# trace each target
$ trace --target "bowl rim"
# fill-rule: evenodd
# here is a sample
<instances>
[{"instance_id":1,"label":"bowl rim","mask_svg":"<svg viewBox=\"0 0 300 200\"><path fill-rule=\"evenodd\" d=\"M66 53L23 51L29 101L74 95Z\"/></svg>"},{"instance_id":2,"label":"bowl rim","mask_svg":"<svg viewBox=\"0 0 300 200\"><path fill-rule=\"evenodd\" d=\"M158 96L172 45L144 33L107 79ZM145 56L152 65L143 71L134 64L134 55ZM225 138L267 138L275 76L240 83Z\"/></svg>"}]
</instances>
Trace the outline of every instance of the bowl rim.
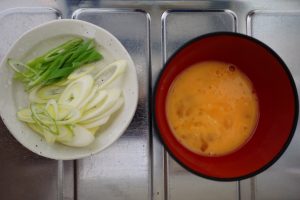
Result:
<instances>
[{"instance_id":1,"label":"bowl rim","mask_svg":"<svg viewBox=\"0 0 300 200\"><path fill-rule=\"evenodd\" d=\"M281 57L270 47L261 41L253 37L244 34L233 32L219 31L221 32L214 32L201 35L189 40L182 45L171 55L163 65L162 69L161 69L155 82L153 95L152 99L153 105L152 109L153 117L153 122L155 133L164 147L174 160L178 163L184 168L188 171L196 175L210 180L226 182L243 180L257 175L266 170L274 164L283 154L286 150L290 143L295 133L297 125L299 114L299 104L297 88L293 77L289 69ZM177 158L169 148L165 141L164 141L158 126L156 118L156 98L158 91L158 83L160 82L161 78L170 62L184 49L188 46L197 41L207 38L216 36L231 36L241 38L248 40L257 44L263 48L273 56L280 64L288 78L293 92L295 105L295 113L293 117L293 123L287 139L284 144L281 148L279 152L268 162L255 171L239 176L232 177L228 178L224 178L220 177L207 175L198 171L187 166Z\"/></svg>"},{"instance_id":2,"label":"bowl rim","mask_svg":"<svg viewBox=\"0 0 300 200\"><path fill-rule=\"evenodd\" d=\"M10 52L14 49L16 44L21 41L24 37L32 32L45 27L53 24L66 23L77 23L78 26L82 25L86 25L96 30L100 30L102 32L106 34L111 38L115 40L118 45L125 53L129 60L129 64L133 64L133 69L135 73L135 83L136 87L135 96L136 96L134 104L132 107L132 112L130 112L127 118L127 123L123 123L124 125L122 129L120 129L119 133L114 140L109 143L105 144L102 148L97 148L94 150L78 154L67 156L61 154L54 156L51 154L41 154L33 148L29 147L32 145L25 144L19 140L7 125L7 123L2 114L2 110L0 108L0 118L8 131L13 136L15 140L28 150L34 153L39 156L50 159L59 160L75 160L85 158L99 153L105 150L117 141L125 132L127 130L133 119L137 110L139 97L139 91L138 76L135 64L131 56L127 50L117 37L107 30L106 29L92 23L86 21L75 19L61 19L57 20L52 20L38 25L33 27L26 31L17 38L7 50L4 55L0 63L0 67L4 66ZM77 148L75 147L69 147L72 148Z\"/></svg>"}]
</instances>

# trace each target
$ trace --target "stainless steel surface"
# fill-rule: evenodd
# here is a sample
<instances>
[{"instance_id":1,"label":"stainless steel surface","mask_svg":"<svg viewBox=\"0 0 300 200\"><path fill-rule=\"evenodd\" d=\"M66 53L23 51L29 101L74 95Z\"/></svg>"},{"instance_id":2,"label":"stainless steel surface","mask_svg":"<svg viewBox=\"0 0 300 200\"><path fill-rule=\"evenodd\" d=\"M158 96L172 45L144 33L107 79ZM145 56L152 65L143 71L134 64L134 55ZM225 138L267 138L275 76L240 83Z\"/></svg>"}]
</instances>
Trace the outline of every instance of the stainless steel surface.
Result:
<instances>
[{"instance_id":1,"label":"stainless steel surface","mask_svg":"<svg viewBox=\"0 0 300 200\"><path fill-rule=\"evenodd\" d=\"M298 93L299 95L300 81L300 59L299 55L300 49L300 12L296 11L292 12L280 11L254 11L248 15L248 34L254 36L267 44L275 50L282 58L286 63L293 75L298 89ZM299 188L300 178L300 148L299 146L300 142L299 125L296 133L289 147L283 157L269 169L264 173L256 177L255 182L256 199L260 200L277 199L284 199L295 200L300 198L300 192Z\"/></svg>"},{"instance_id":2,"label":"stainless steel surface","mask_svg":"<svg viewBox=\"0 0 300 200\"><path fill-rule=\"evenodd\" d=\"M101 1L86 0L82 1L68 0L0 0L0 60L15 39L26 30L43 22L59 18L76 18L88 21L107 29L117 36L128 50L137 66L140 86L139 108L130 127L120 140L104 152L82 160L65 162L49 160L35 155L24 148L11 136L1 121L0 124L0 199L22 199L26 200L63 199L69 200L110 199L153 199L157 200L198 199L210 200L219 199L239 199L243 200L266 199L300 199L300 195L298 187L300 183L299 130L297 129L295 136L288 150L274 166L254 178L238 182L225 183L206 180L189 173L175 162L164 150L152 128L152 122L149 118L149 109L151 90L164 61L182 44L191 38L208 32L225 30L246 33L264 41L276 50L290 68L299 88L300 74L299 67L300 61L298 57L300 36L300 16L297 10L300 10L300 2L296 0L261 0L245 1L241 0L199 1L117 1L111 0Z\"/></svg>"},{"instance_id":3,"label":"stainless steel surface","mask_svg":"<svg viewBox=\"0 0 300 200\"><path fill-rule=\"evenodd\" d=\"M88 21L106 29L115 35L125 47L131 55L136 66L139 80L139 101L137 111L133 121L123 136L111 147L103 153L81 160L77 161L77 191L78 199L84 199L95 200L101 198L107 200L115 200L119 199L128 200L141 200L150 198L149 194L151 182L150 175L151 170L149 150L149 139L150 135L149 128L149 114L148 104L149 94L148 90L150 66L149 63L149 25L150 21L149 16L145 12L134 10L91 9L83 9L74 11L73 18Z\"/></svg>"},{"instance_id":4,"label":"stainless steel surface","mask_svg":"<svg viewBox=\"0 0 300 200\"><path fill-rule=\"evenodd\" d=\"M1 121L0 128L0 158L1 162L0 167L1 174L0 183L0 199L20 199L21 197L24 199L62 199L59 194L62 194L62 187L58 187L63 184L62 176L61 176L63 169L62 162L59 162L42 158L28 151L13 139ZM20 9L16 8L0 12L0 58L2 58L7 50L18 37L26 31L35 26L48 21L57 19L60 17L60 13L51 8L32 8Z\"/></svg>"},{"instance_id":5,"label":"stainless steel surface","mask_svg":"<svg viewBox=\"0 0 300 200\"><path fill-rule=\"evenodd\" d=\"M0 32L1 30L0 39L1 43L0 48L0 60L9 48L15 41L19 37L24 33L34 27L38 25L48 21L57 19L61 17L61 15L59 11L52 8L42 7L44 8L26 8L13 8L5 10L0 13Z\"/></svg>"},{"instance_id":6,"label":"stainless steel surface","mask_svg":"<svg viewBox=\"0 0 300 200\"><path fill-rule=\"evenodd\" d=\"M163 54L164 62L181 46L189 40L200 35L212 32L223 31L236 31L236 18L234 14L228 10L210 11L192 10L194 11L186 10L171 10L164 13L162 17L163 35L162 39L163 49ZM235 182L224 183L212 181L198 177L193 174L189 173L168 155L165 163L167 182L168 187L166 189L167 199L174 200L181 200L188 196L190 200L197 200L201 195L208 199L214 200L223 199L233 200L238 198L238 184Z\"/></svg>"}]
</instances>

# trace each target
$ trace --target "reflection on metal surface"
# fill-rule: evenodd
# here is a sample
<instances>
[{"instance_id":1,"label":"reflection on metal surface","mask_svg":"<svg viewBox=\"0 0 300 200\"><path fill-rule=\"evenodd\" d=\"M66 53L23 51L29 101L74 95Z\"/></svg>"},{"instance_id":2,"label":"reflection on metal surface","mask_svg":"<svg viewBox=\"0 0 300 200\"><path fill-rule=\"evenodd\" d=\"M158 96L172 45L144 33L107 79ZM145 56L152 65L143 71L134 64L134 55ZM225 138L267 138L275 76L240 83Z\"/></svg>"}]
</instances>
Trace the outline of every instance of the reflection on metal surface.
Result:
<instances>
[{"instance_id":1,"label":"reflection on metal surface","mask_svg":"<svg viewBox=\"0 0 300 200\"><path fill-rule=\"evenodd\" d=\"M235 15L230 11L199 11L193 10L192 12L187 10L178 10L174 11L169 11L164 13L162 18L163 30L163 38L164 60L165 61L182 45L189 40L206 33L221 31L236 31L236 22ZM178 164L172 158L168 156L166 160L165 166L167 169L166 173L167 191L166 199L175 200L179 200L184 199L188 196L190 200L198 200L200 196L205 196L205 199L226 199L230 200L238 198L237 193L237 183L234 182L230 183L223 183L214 181L210 181L196 176L188 172Z\"/></svg>"},{"instance_id":2,"label":"reflection on metal surface","mask_svg":"<svg viewBox=\"0 0 300 200\"><path fill-rule=\"evenodd\" d=\"M63 166L56 161L44 159L26 150L10 135L4 124L0 121L0 199L11 200L43 200L48 199L54 200L62 198L66 200L105 199L147 199L151 200L184 199L237 199L240 188L240 199L244 200L265 199L299 199L300 194L296 187L300 184L299 173L300 166L299 159L299 135L298 130L288 150L274 166L254 179L241 181L239 189L234 183L222 183L205 180L189 173L180 166L165 154L156 134L151 134L151 124L148 116L149 96L148 87L153 85L162 66L162 55L166 59L182 44L188 40L201 34L216 31L235 31L245 33L248 25L248 33L264 41L276 50L289 66L299 87L300 73L298 53L300 44L298 39L300 23L299 14L300 5L298 0L274 1L263 0L243 1L222 0L218 1L160 1L84 0L80 1L64 0L0 0L0 59L18 36L30 28L43 22L61 17L69 18L73 17L92 22L107 29L117 36L129 51L135 62L139 76L140 91L138 110L130 128L119 141L110 148L98 155L85 159L77 161L77 170L73 175L73 161L63 162ZM263 11L254 11L249 17L247 25L246 18L249 12L258 9ZM77 176L78 186L73 184ZM273 176L281 182L273 181ZM139 11L144 9L147 13ZM276 10L267 12L263 10ZM148 33L151 26L151 34ZM271 196L273 193L279 196ZM151 50L151 60L149 54Z\"/></svg>"},{"instance_id":3,"label":"reflection on metal surface","mask_svg":"<svg viewBox=\"0 0 300 200\"><path fill-rule=\"evenodd\" d=\"M52 8L11 8L13 9L8 9L4 11L0 12L0 28L1 32L0 37L0 61L4 55L9 48L16 40L19 37L24 33L34 27L40 24L51 20L60 18L61 14L56 10Z\"/></svg>"},{"instance_id":4,"label":"reflection on metal surface","mask_svg":"<svg viewBox=\"0 0 300 200\"><path fill-rule=\"evenodd\" d=\"M88 21L108 30L118 38L131 55L136 66L139 80L139 100L137 112L132 123L122 137L111 147L104 152L94 156L78 161L77 170L78 177L77 182L78 199L99 199L99 196L106 200L112 199L133 200L149 199L151 189L149 186L151 182L150 174L151 170L149 155L149 116L148 103L149 95L148 91L149 77L149 26L150 20L148 15L144 11L123 9L124 10L108 9L82 9L74 12L73 18Z\"/></svg>"},{"instance_id":5,"label":"reflection on metal surface","mask_svg":"<svg viewBox=\"0 0 300 200\"><path fill-rule=\"evenodd\" d=\"M48 200L59 199L62 193L62 188L58 187L61 183L63 177L59 177L61 170L62 162L60 166L57 161L45 159L38 156L27 150L14 140L1 120L0 125L0 158L1 162L0 169L1 172L0 185L1 190L0 195L0 199L50 199ZM47 21L57 19L60 17L60 13L54 9L50 8L15 8L0 12L0 60L12 44L22 34L35 26Z\"/></svg>"},{"instance_id":6,"label":"reflection on metal surface","mask_svg":"<svg viewBox=\"0 0 300 200\"><path fill-rule=\"evenodd\" d=\"M264 42L276 51L288 66L294 77L299 94L300 82L300 70L299 66L300 60L299 54L300 48L300 42L299 38L300 32L300 12L296 11L253 11L248 16L248 21L247 28L248 34ZM300 161L299 153L300 149L299 145L300 141L300 131L298 127L290 145L287 150L279 160L269 169L256 177L256 186L255 195L256 199L299 199L300 195L299 187L300 175L297 171L299 171Z\"/></svg>"},{"instance_id":7,"label":"reflection on metal surface","mask_svg":"<svg viewBox=\"0 0 300 200\"><path fill-rule=\"evenodd\" d=\"M228 10L215 10L211 11L199 10L171 10L164 12L162 17L163 29L163 42L167 42L169 44L163 44L164 50L164 56L165 61L182 45L188 41L198 36L208 33L222 31L236 31L236 16L232 11Z\"/></svg>"}]
</instances>

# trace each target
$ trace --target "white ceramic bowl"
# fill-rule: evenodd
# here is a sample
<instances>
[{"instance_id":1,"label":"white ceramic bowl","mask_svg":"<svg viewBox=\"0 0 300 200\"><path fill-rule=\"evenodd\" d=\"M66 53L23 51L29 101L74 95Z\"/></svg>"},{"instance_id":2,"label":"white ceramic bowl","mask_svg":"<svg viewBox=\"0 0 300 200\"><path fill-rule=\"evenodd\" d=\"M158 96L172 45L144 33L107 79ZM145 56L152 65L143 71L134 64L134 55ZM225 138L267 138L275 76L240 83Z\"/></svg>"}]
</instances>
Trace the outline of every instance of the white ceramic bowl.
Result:
<instances>
[{"instance_id":1,"label":"white ceramic bowl","mask_svg":"<svg viewBox=\"0 0 300 200\"><path fill-rule=\"evenodd\" d=\"M0 67L0 113L3 121L13 136L24 146L33 152L45 157L54 159L63 160L79 159L102 151L116 141L124 132L130 123L136 110L138 99L138 86L136 70L133 62L129 54L119 41L109 32L95 25L79 20L56 20L39 26L27 32L16 41L2 61ZM71 38L73 36L78 36L90 38L94 38L96 42L100 45L99 49L105 58L99 64L105 65L119 59L124 59L128 61L128 67L123 79L119 83L123 89L125 101L123 108L117 113L111 123L100 132L96 134L96 139L91 145L81 148L77 148L65 146L58 143L48 144L41 136L34 132L25 124L19 121L16 117L16 112L22 107L28 106L28 96L24 91L23 86L20 82L13 80L13 71L7 65L7 58L13 58L19 60L27 60L34 57L46 51Z\"/></svg>"}]
</instances>

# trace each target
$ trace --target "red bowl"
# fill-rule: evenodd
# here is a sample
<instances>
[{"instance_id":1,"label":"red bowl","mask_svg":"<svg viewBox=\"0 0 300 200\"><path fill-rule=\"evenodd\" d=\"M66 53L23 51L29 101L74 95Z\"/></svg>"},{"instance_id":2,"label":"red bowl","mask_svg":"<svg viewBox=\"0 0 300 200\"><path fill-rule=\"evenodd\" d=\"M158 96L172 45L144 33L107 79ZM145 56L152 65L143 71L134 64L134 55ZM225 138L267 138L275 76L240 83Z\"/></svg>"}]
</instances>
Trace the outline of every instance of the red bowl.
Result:
<instances>
[{"instance_id":1,"label":"red bowl","mask_svg":"<svg viewBox=\"0 0 300 200\"><path fill-rule=\"evenodd\" d=\"M287 67L280 57L269 47L261 42L251 37L245 35L234 33L221 32L204 35L196 38L188 42L175 53L168 61L161 72L156 84L154 95L154 116L156 129L165 147L177 162L190 171L200 176L214 180L227 181L235 181L251 177L265 170L273 164L282 155L292 139L296 127L298 116L298 97L296 87L291 74ZM209 60L221 61L231 63L239 67L251 80L256 91L259 103L259 109L260 115L257 127L251 139L243 146L233 153L217 157L208 157L193 153L178 142L172 133L167 121L165 109L167 94L171 84L178 74L188 67L196 63Z\"/></svg>"}]
</instances>

